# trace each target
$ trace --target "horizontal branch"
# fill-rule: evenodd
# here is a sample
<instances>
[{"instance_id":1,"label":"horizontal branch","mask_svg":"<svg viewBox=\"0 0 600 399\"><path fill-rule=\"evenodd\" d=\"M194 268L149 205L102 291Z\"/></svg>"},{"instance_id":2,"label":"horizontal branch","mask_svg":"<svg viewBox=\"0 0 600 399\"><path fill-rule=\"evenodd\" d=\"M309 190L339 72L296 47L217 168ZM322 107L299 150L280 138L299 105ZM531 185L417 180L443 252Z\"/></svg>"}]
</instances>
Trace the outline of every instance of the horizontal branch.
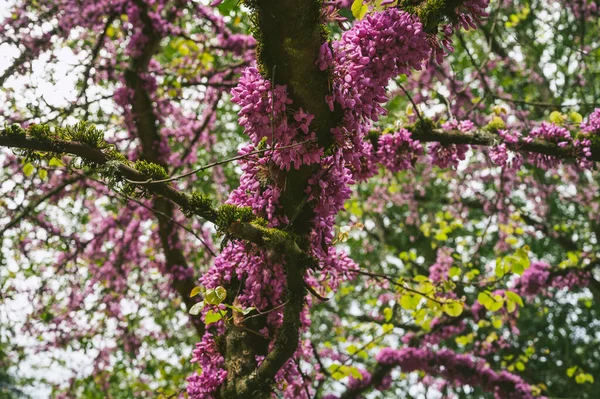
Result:
<instances>
[{"instance_id":1,"label":"horizontal branch","mask_svg":"<svg viewBox=\"0 0 600 399\"><path fill-rule=\"evenodd\" d=\"M166 198L179 206L183 212L189 215L196 215L216 225L220 231L234 238L245 240L266 247L281 250L288 255L300 259L308 259L305 254L290 234L273 228L268 228L263 220L254 216L250 210L229 205L225 205L218 208L214 206L209 198L197 193L190 195L178 190L167 183L157 183L143 186L145 190L150 194ZM95 166L101 174L109 174L118 179L130 181L146 181L152 177L130 166L128 161L105 143L103 147L94 147L86 142L34 136L21 129L12 127L0 130L0 147L4 147L48 153L73 155L82 159L85 163Z\"/></svg>"},{"instance_id":2,"label":"horizontal branch","mask_svg":"<svg viewBox=\"0 0 600 399\"><path fill-rule=\"evenodd\" d=\"M454 144L467 144L475 146L495 146L504 143L510 150L554 156L566 160L576 158L576 154L571 147L559 147L557 143L550 142L545 140L534 139L530 142L521 139L516 143L511 143L504 141L498 134L483 130L478 130L467 132L456 130L447 130L430 127L425 123L420 123L418 127L412 131L412 138L424 142L438 142L445 145ZM588 159L596 162L600 162L600 151L592 147L592 154Z\"/></svg>"}]
</instances>

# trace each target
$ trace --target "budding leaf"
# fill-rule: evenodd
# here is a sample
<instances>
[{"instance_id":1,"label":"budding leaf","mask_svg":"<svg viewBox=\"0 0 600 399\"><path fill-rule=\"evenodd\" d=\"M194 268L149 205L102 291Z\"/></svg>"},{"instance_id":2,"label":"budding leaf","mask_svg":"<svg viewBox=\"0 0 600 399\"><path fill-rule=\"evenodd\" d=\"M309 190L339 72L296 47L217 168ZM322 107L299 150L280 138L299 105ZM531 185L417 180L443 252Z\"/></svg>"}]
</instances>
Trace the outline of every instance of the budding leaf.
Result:
<instances>
[{"instance_id":1,"label":"budding leaf","mask_svg":"<svg viewBox=\"0 0 600 399\"><path fill-rule=\"evenodd\" d=\"M386 307L383 312L385 319L386 322L388 322L392 319L393 315L393 311L392 308L388 307Z\"/></svg>"},{"instance_id":2,"label":"budding leaf","mask_svg":"<svg viewBox=\"0 0 600 399\"><path fill-rule=\"evenodd\" d=\"M504 303L504 299L500 295L496 295L492 296L490 292L485 291L478 294L478 301L488 310L494 312L498 310L502 307Z\"/></svg>"},{"instance_id":3,"label":"budding leaf","mask_svg":"<svg viewBox=\"0 0 600 399\"><path fill-rule=\"evenodd\" d=\"M580 123L584 120L583 119L582 115L577 112L574 111L569 114L569 116L570 118L573 123Z\"/></svg>"},{"instance_id":4,"label":"budding leaf","mask_svg":"<svg viewBox=\"0 0 600 399\"><path fill-rule=\"evenodd\" d=\"M404 309L409 310L415 310L420 302L421 298L414 295L406 294L401 297L400 302L400 306Z\"/></svg>"}]
</instances>

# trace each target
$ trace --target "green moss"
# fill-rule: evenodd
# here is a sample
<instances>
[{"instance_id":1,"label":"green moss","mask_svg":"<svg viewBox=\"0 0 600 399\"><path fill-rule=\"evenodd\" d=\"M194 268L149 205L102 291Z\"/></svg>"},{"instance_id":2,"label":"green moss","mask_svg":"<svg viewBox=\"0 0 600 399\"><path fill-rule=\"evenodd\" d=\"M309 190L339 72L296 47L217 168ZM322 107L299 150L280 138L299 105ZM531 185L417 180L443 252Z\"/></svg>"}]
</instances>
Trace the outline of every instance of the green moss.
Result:
<instances>
[{"instance_id":1,"label":"green moss","mask_svg":"<svg viewBox=\"0 0 600 399\"><path fill-rule=\"evenodd\" d=\"M290 242L291 237L289 233L283 231L276 228L271 228L262 226L258 226L263 233L263 239L273 245L271 246L284 248L286 244Z\"/></svg>"},{"instance_id":2,"label":"green moss","mask_svg":"<svg viewBox=\"0 0 600 399\"><path fill-rule=\"evenodd\" d=\"M26 131L17 124L14 124L10 126L6 128L5 127L4 133L8 135L14 136L25 137L26 135Z\"/></svg>"},{"instance_id":3,"label":"green moss","mask_svg":"<svg viewBox=\"0 0 600 399\"><path fill-rule=\"evenodd\" d=\"M420 2L412 0L401 0L398 4L399 8L418 17L423 25L424 29L427 33L437 33L439 24L444 21L449 21L453 23L457 22L458 18L456 9L461 6L464 1L462 0L429 0Z\"/></svg>"},{"instance_id":4,"label":"green moss","mask_svg":"<svg viewBox=\"0 0 600 399\"><path fill-rule=\"evenodd\" d=\"M153 180L160 180L167 179L168 175L164 168L160 165L143 160L139 160L135 162L135 169L139 171L145 175L149 178Z\"/></svg>"},{"instance_id":5,"label":"green moss","mask_svg":"<svg viewBox=\"0 0 600 399\"><path fill-rule=\"evenodd\" d=\"M437 123L431 119L427 118L417 120L414 124L405 127L406 129L415 134L422 135L426 134L437 128Z\"/></svg>"},{"instance_id":6,"label":"green moss","mask_svg":"<svg viewBox=\"0 0 600 399\"><path fill-rule=\"evenodd\" d=\"M127 162L127 158L115 149L114 148L110 148L105 151L104 152L108 159L110 160L122 162L124 163Z\"/></svg>"},{"instance_id":7,"label":"green moss","mask_svg":"<svg viewBox=\"0 0 600 399\"><path fill-rule=\"evenodd\" d=\"M240 207L233 205L229 204L225 204L220 207L217 211L216 218L216 223L219 229L224 231L235 222L241 222L248 223L254 221L256 217L253 212L251 207Z\"/></svg>"},{"instance_id":8,"label":"green moss","mask_svg":"<svg viewBox=\"0 0 600 399\"><path fill-rule=\"evenodd\" d=\"M253 222L254 224L262 227L266 227L268 226L268 222L266 219L258 217Z\"/></svg>"},{"instance_id":9,"label":"green moss","mask_svg":"<svg viewBox=\"0 0 600 399\"><path fill-rule=\"evenodd\" d=\"M485 126L485 130L486 130L492 133L496 133L497 134L499 130L507 128L506 127L505 122L499 117L495 117Z\"/></svg>"},{"instance_id":10,"label":"green moss","mask_svg":"<svg viewBox=\"0 0 600 399\"><path fill-rule=\"evenodd\" d=\"M28 127L27 131L29 136L33 138L41 141L45 141L51 139L54 134L48 125L43 124L35 124Z\"/></svg>"},{"instance_id":11,"label":"green moss","mask_svg":"<svg viewBox=\"0 0 600 399\"><path fill-rule=\"evenodd\" d=\"M82 121L75 125L64 128L59 134L66 140L70 140L86 144L91 147L99 149L104 148L109 144L104 141L103 132L96 128L95 125L91 125L84 121Z\"/></svg>"},{"instance_id":12,"label":"green moss","mask_svg":"<svg viewBox=\"0 0 600 399\"><path fill-rule=\"evenodd\" d=\"M189 208L183 209L183 211L187 218L193 215L198 215L210 219L214 219L216 216L216 212L213 207L213 203L211 199L203 194L197 193L193 193L187 196L187 200L189 204Z\"/></svg>"}]
</instances>

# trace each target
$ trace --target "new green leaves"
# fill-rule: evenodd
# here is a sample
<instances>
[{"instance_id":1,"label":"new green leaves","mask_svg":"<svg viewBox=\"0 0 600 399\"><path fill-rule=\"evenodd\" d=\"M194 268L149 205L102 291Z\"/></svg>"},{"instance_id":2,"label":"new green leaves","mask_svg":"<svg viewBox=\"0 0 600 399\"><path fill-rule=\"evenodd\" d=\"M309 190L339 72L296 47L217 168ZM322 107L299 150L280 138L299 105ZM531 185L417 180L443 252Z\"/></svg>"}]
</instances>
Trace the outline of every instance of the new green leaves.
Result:
<instances>
[{"instance_id":1,"label":"new green leaves","mask_svg":"<svg viewBox=\"0 0 600 399\"><path fill-rule=\"evenodd\" d=\"M226 299L227 295L226 289L219 285L218 287L204 291L204 301L197 303L190 308L189 313L192 315L199 315L206 304L217 306L221 304ZM217 307L216 310L209 310L205 315L205 323L207 326L222 319L223 318L223 314ZM190 294L190 297L194 297L202 292L202 287L194 287Z\"/></svg>"}]
</instances>

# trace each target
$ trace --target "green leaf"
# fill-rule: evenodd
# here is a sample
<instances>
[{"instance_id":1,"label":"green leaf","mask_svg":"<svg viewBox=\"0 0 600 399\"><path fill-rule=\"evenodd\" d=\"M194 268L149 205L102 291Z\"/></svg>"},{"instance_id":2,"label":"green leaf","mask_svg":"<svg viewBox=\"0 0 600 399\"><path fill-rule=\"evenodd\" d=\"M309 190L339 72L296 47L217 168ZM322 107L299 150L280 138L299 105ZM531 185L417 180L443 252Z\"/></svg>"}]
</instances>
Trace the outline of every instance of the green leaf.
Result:
<instances>
[{"instance_id":1,"label":"green leaf","mask_svg":"<svg viewBox=\"0 0 600 399\"><path fill-rule=\"evenodd\" d=\"M393 313L393 312L392 308L388 307L387 307L383 310L384 318L385 316L385 321L388 322L392 319Z\"/></svg>"},{"instance_id":2,"label":"green leaf","mask_svg":"<svg viewBox=\"0 0 600 399\"><path fill-rule=\"evenodd\" d=\"M400 299L400 306L404 309L408 310L412 310L416 309L419 304L421 300L421 298L417 296L409 294L404 294Z\"/></svg>"},{"instance_id":3,"label":"green leaf","mask_svg":"<svg viewBox=\"0 0 600 399\"><path fill-rule=\"evenodd\" d=\"M525 269L524 264L521 262L515 262L514 264L513 262L512 269L513 273L520 275L522 275Z\"/></svg>"},{"instance_id":4,"label":"green leaf","mask_svg":"<svg viewBox=\"0 0 600 399\"><path fill-rule=\"evenodd\" d=\"M491 300L491 295L487 292L482 292L478 294L478 296L477 300L484 306Z\"/></svg>"},{"instance_id":5,"label":"green leaf","mask_svg":"<svg viewBox=\"0 0 600 399\"><path fill-rule=\"evenodd\" d=\"M454 302L444 303L442 306L443 311L447 314L452 317L458 317L463 311L463 305L462 303L457 301L452 301Z\"/></svg>"},{"instance_id":6,"label":"green leaf","mask_svg":"<svg viewBox=\"0 0 600 399\"><path fill-rule=\"evenodd\" d=\"M47 170L42 168L41 167L38 171L38 177L39 175L40 179L45 180L47 178L48 174Z\"/></svg>"},{"instance_id":7,"label":"green leaf","mask_svg":"<svg viewBox=\"0 0 600 399\"><path fill-rule=\"evenodd\" d=\"M190 298L191 298L197 295L201 292L202 288L199 286L195 286L190 293Z\"/></svg>"},{"instance_id":8,"label":"green leaf","mask_svg":"<svg viewBox=\"0 0 600 399\"><path fill-rule=\"evenodd\" d=\"M524 269L528 269L530 266L529 253L530 249L527 245L517 249L515 253L515 255L521 262Z\"/></svg>"},{"instance_id":9,"label":"green leaf","mask_svg":"<svg viewBox=\"0 0 600 399\"><path fill-rule=\"evenodd\" d=\"M502 319L498 318L493 318L492 325L495 329L499 329L501 328L503 323L502 324Z\"/></svg>"},{"instance_id":10,"label":"green leaf","mask_svg":"<svg viewBox=\"0 0 600 399\"><path fill-rule=\"evenodd\" d=\"M501 278L505 275L504 263L502 259L503 258L496 258L495 271L495 273L496 277Z\"/></svg>"},{"instance_id":11,"label":"green leaf","mask_svg":"<svg viewBox=\"0 0 600 399\"><path fill-rule=\"evenodd\" d=\"M49 162L49 166L54 167L62 167L64 166L63 161L58 158L54 157L52 158L51 158Z\"/></svg>"},{"instance_id":12,"label":"green leaf","mask_svg":"<svg viewBox=\"0 0 600 399\"><path fill-rule=\"evenodd\" d=\"M508 313L511 313L515 311L516 309L516 303L513 301L509 299L507 299L506 304L506 308Z\"/></svg>"},{"instance_id":13,"label":"green leaf","mask_svg":"<svg viewBox=\"0 0 600 399\"><path fill-rule=\"evenodd\" d=\"M352 13L355 18L361 20L359 19L365 18L364 17L368 11L368 5L364 4L362 0L354 0L353 5L352 3L351 9Z\"/></svg>"},{"instance_id":14,"label":"green leaf","mask_svg":"<svg viewBox=\"0 0 600 399\"><path fill-rule=\"evenodd\" d=\"M434 238L438 241L444 241L448 240L448 237L446 233L442 231L438 231L440 232L437 232Z\"/></svg>"},{"instance_id":15,"label":"green leaf","mask_svg":"<svg viewBox=\"0 0 600 399\"><path fill-rule=\"evenodd\" d=\"M505 296L512 301L516 303L520 306L523 307L524 305L524 303L522 299L519 295L514 292L510 291L505 291Z\"/></svg>"},{"instance_id":16,"label":"green leaf","mask_svg":"<svg viewBox=\"0 0 600 399\"><path fill-rule=\"evenodd\" d=\"M28 177L32 174L34 170L34 166L30 163L27 163L23 168L23 173Z\"/></svg>"},{"instance_id":17,"label":"green leaf","mask_svg":"<svg viewBox=\"0 0 600 399\"><path fill-rule=\"evenodd\" d=\"M478 294L478 301L488 310L494 312L498 310L502 307L504 303L504 299L500 295L496 295L492 296L490 292L485 291Z\"/></svg>"},{"instance_id":18,"label":"green leaf","mask_svg":"<svg viewBox=\"0 0 600 399\"><path fill-rule=\"evenodd\" d=\"M116 34L116 30L114 26L110 25L106 30L106 34L110 39L114 38Z\"/></svg>"},{"instance_id":19,"label":"green leaf","mask_svg":"<svg viewBox=\"0 0 600 399\"><path fill-rule=\"evenodd\" d=\"M581 373L576 376L575 380L578 384L582 384L587 382L593 384L594 382L594 378L591 374L585 373Z\"/></svg>"},{"instance_id":20,"label":"green leaf","mask_svg":"<svg viewBox=\"0 0 600 399\"><path fill-rule=\"evenodd\" d=\"M454 266L449 269L449 277L452 278L460 275L461 273L461 269L458 267Z\"/></svg>"},{"instance_id":21,"label":"green leaf","mask_svg":"<svg viewBox=\"0 0 600 399\"><path fill-rule=\"evenodd\" d=\"M255 307L249 307L244 309L239 307L226 305L228 307L229 307L236 312L239 313L243 314L244 316L247 315L254 310L255 310Z\"/></svg>"},{"instance_id":22,"label":"green leaf","mask_svg":"<svg viewBox=\"0 0 600 399\"><path fill-rule=\"evenodd\" d=\"M219 312L215 312L211 310L207 312L205 318L205 322L206 326L207 326L218 321L222 319L222 314Z\"/></svg>"},{"instance_id":23,"label":"green leaf","mask_svg":"<svg viewBox=\"0 0 600 399\"><path fill-rule=\"evenodd\" d=\"M568 115L573 123L577 123L578 124L582 122L583 120L583 119L582 115L577 112L573 111Z\"/></svg>"},{"instance_id":24,"label":"green leaf","mask_svg":"<svg viewBox=\"0 0 600 399\"><path fill-rule=\"evenodd\" d=\"M221 286L219 286L214 289L210 289L206 291L205 298L206 302L213 305L217 305L223 302L226 298L227 293L225 288Z\"/></svg>"},{"instance_id":25,"label":"green leaf","mask_svg":"<svg viewBox=\"0 0 600 399\"><path fill-rule=\"evenodd\" d=\"M517 362L515 365L516 369L520 371L524 371L525 369L525 364L521 362Z\"/></svg>"},{"instance_id":26,"label":"green leaf","mask_svg":"<svg viewBox=\"0 0 600 399\"><path fill-rule=\"evenodd\" d=\"M566 373L568 377L572 377L574 376L576 371L577 371L578 366L574 366L569 368L568 368Z\"/></svg>"},{"instance_id":27,"label":"green leaf","mask_svg":"<svg viewBox=\"0 0 600 399\"><path fill-rule=\"evenodd\" d=\"M497 311L502 307L504 303L504 299L499 295L494 295L492 304L490 306L489 310L493 312Z\"/></svg>"},{"instance_id":28,"label":"green leaf","mask_svg":"<svg viewBox=\"0 0 600 399\"><path fill-rule=\"evenodd\" d=\"M363 378L362 374L360 372L356 367L348 366L348 370L350 374L354 378L360 380L364 379Z\"/></svg>"},{"instance_id":29,"label":"green leaf","mask_svg":"<svg viewBox=\"0 0 600 399\"><path fill-rule=\"evenodd\" d=\"M346 377L348 375L342 370L346 367L334 363L329 366L328 369L332 377L336 380L340 380Z\"/></svg>"},{"instance_id":30,"label":"green leaf","mask_svg":"<svg viewBox=\"0 0 600 399\"><path fill-rule=\"evenodd\" d=\"M184 43L183 43L178 47L178 51L182 56L186 56L190 54L190 50L188 46Z\"/></svg>"},{"instance_id":31,"label":"green leaf","mask_svg":"<svg viewBox=\"0 0 600 399\"><path fill-rule=\"evenodd\" d=\"M202 301L195 304L190 308L189 313L189 314L193 315L197 315L200 313L204 306L204 301Z\"/></svg>"},{"instance_id":32,"label":"green leaf","mask_svg":"<svg viewBox=\"0 0 600 399\"><path fill-rule=\"evenodd\" d=\"M557 111L554 111L550 113L549 120L553 123L558 125L562 125L564 122L566 118L564 115Z\"/></svg>"}]
</instances>

